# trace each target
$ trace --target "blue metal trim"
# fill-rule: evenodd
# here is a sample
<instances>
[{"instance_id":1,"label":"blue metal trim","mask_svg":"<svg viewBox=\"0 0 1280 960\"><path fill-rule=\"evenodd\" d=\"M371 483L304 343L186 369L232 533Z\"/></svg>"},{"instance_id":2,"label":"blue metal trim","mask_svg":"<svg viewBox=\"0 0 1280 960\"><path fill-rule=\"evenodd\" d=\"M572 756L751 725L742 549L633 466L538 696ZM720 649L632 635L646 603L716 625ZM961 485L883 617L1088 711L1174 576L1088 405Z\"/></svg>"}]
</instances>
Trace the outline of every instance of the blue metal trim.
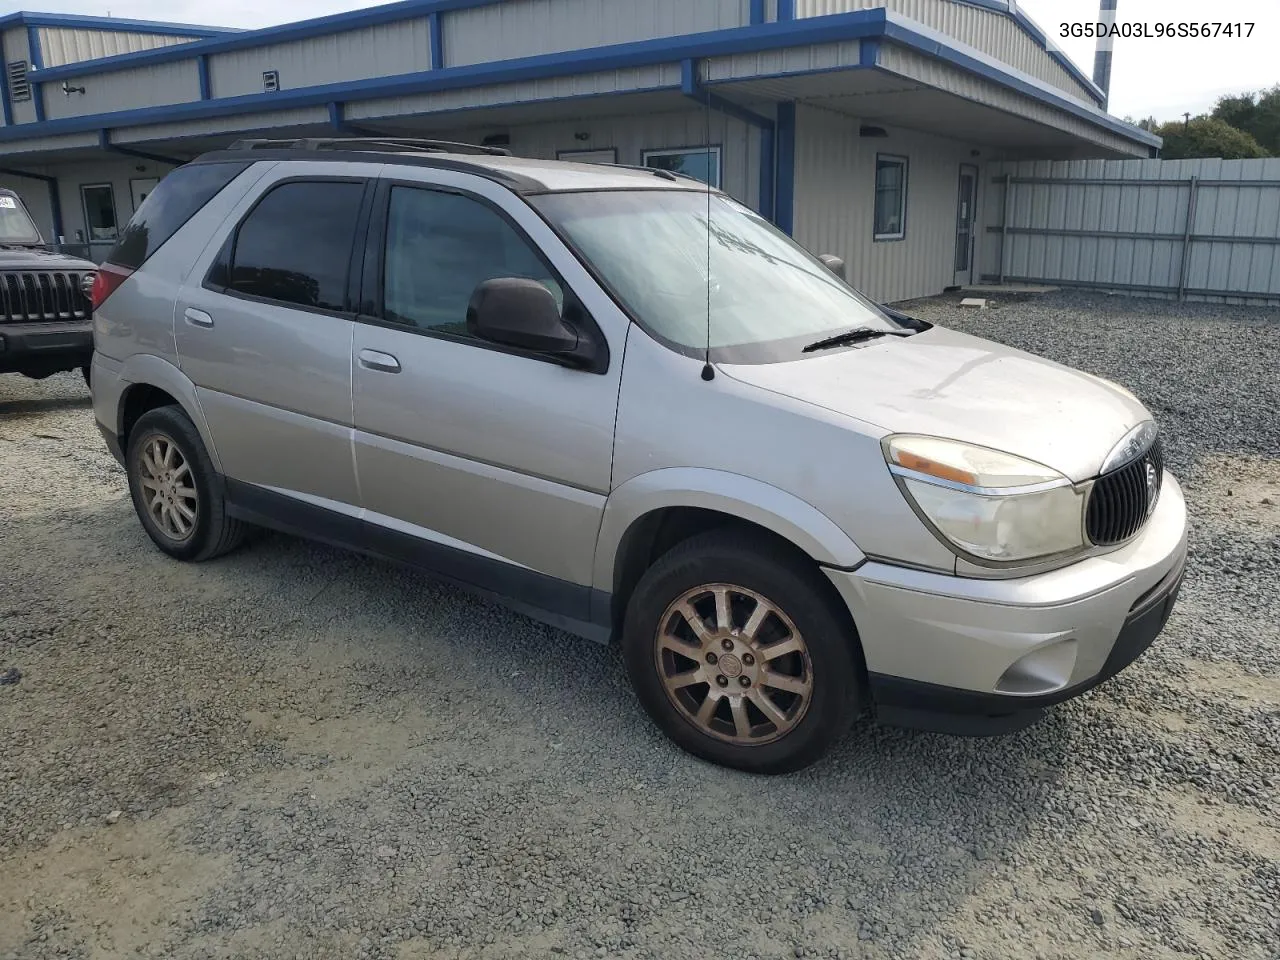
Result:
<instances>
[{"instance_id":1,"label":"blue metal trim","mask_svg":"<svg viewBox=\"0 0 1280 960\"><path fill-rule=\"evenodd\" d=\"M431 67L436 70L443 69L445 65L444 56L444 47L442 18L439 11L432 11L428 16L430 40Z\"/></svg>"},{"instance_id":2,"label":"blue metal trim","mask_svg":"<svg viewBox=\"0 0 1280 960\"><path fill-rule=\"evenodd\" d=\"M8 64L3 55L2 44L0 44L0 108L6 128L13 125L13 114L7 78L7 70Z\"/></svg>"},{"instance_id":3,"label":"blue metal trim","mask_svg":"<svg viewBox=\"0 0 1280 960\"><path fill-rule=\"evenodd\" d=\"M26 28L31 70L33 74L37 74L43 67L42 50L38 27L29 23ZM32 98L35 122L43 122L45 118L45 112L41 82L33 79L31 83Z\"/></svg>"},{"instance_id":4,"label":"blue metal trim","mask_svg":"<svg viewBox=\"0 0 1280 960\"><path fill-rule=\"evenodd\" d=\"M1157 146L1163 141L1075 99L1053 87L984 56L967 53L951 45L948 37L887 13L883 7L843 14L734 28L706 33L626 43L574 51L331 84L268 94L258 94L54 120L0 130L0 142L108 127L205 118L363 99L459 89L677 62L690 58L761 52L796 46L864 38L892 40L1033 97L1139 143ZM431 0L458 4L465 0Z\"/></svg>"},{"instance_id":5,"label":"blue metal trim","mask_svg":"<svg viewBox=\"0 0 1280 960\"><path fill-rule=\"evenodd\" d=\"M777 0L777 17L779 22L792 21L796 19L796 0Z\"/></svg>"},{"instance_id":6,"label":"blue metal trim","mask_svg":"<svg viewBox=\"0 0 1280 960\"><path fill-rule=\"evenodd\" d=\"M341 133L346 129L344 113L344 103L335 101L328 104L329 123L337 132Z\"/></svg>"},{"instance_id":7,"label":"blue metal trim","mask_svg":"<svg viewBox=\"0 0 1280 960\"><path fill-rule=\"evenodd\" d=\"M792 102L778 103L776 210L775 221L778 227L789 235L793 234L794 225L796 123L796 104Z\"/></svg>"},{"instance_id":8,"label":"blue metal trim","mask_svg":"<svg viewBox=\"0 0 1280 960\"><path fill-rule=\"evenodd\" d=\"M860 41L859 58L859 66L864 67L874 67L878 65L880 44L879 40L867 38Z\"/></svg>"},{"instance_id":9,"label":"blue metal trim","mask_svg":"<svg viewBox=\"0 0 1280 960\"><path fill-rule=\"evenodd\" d=\"M400 2L271 27L150 50L118 55L51 68L46 79L60 79L64 77L106 72L179 60L203 53L214 54L284 42L304 39L426 16L433 12L458 11L497 4L504 0L403 0Z\"/></svg>"},{"instance_id":10,"label":"blue metal trim","mask_svg":"<svg viewBox=\"0 0 1280 960\"><path fill-rule=\"evenodd\" d=\"M760 24L766 22L766 0L750 0L750 23L755 24Z\"/></svg>"},{"instance_id":11,"label":"blue metal trim","mask_svg":"<svg viewBox=\"0 0 1280 960\"><path fill-rule=\"evenodd\" d=\"M95 29L112 32L131 32L172 36L213 37L245 32L240 29L186 24L69 14L37 13L21 11L0 17L0 30L14 23L70 29Z\"/></svg>"},{"instance_id":12,"label":"blue metal trim","mask_svg":"<svg viewBox=\"0 0 1280 960\"><path fill-rule=\"evenodd\" d=\"M196 59L198 77L199 95L201 100L212 100L211 81L208 55L198 55Z\"/></svg>"},{"instance_id":13,"label":"blue metal trim","mask_svg":"<svg viewBox=\"0 0 1280 960\"><path fill-rule=\"evenodd\" d=\"M759 129L761 133L759 211L766 219L773 220L774 204L773 194L774 168L773 146L775 125L773 120L711 92L698 80L696 60L687 59L682 62L682 76L681 93L705 108L711 108Z\"/></svg>"},{"instance_id":14,"label":"blue metal trim","mask_svg":"<svg viewBox=\"0 0 1280 960\"><path fill-rule=\"evenodd\" d=\"M1071 97L1063 91L976 51L971 54L953 45L945 35L921 26L914 21L889 13L883 34L884 39L900 43L927 55L944 61L1086 120L1144 145L1161 146L1162 139Z\"/></svg>"},{"instance_id":15,"label":"blue metal trim","mask_svg":"<svg viewBox=\"0 0 1280 960\"><path fill-rule=\"evenodd\" d=\"M59 238L64 236L62 215L58 181L56 177L44 174L40 174L11 168L0 168L0 174L22 178L26 178L44 182L48 188L50 207L50 212L54 235L51 242L55 246L59 244Z\"/></svg>"}]
</instances>

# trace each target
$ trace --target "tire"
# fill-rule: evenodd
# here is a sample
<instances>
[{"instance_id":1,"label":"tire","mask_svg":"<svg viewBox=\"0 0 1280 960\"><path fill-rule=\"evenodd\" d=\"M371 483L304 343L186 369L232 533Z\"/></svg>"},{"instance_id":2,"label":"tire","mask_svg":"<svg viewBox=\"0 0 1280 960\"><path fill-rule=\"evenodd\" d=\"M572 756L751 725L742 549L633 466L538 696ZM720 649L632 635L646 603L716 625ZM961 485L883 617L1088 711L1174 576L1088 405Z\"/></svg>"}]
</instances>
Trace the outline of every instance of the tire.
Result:
<instances>
[{"instance_id":1,"label":"tire","mask_svg":"<svg viewBox=\"0 0 1280 960\"><path fill-rule=\"evenodd\" d=\"M745 531L721 529L699 535L676 546L645 571L628 603L622 639L623 654L632 684L649 715L668 737L690 753L720 765L764 775L796 771L820 759L848 730L864 704L862 658L856 635L804 557L764 536ZM721 629L718 593L723 588L731 629ZM761 599L769 611L747 637ZM689 616L680 610L687 609L703 624L701 641ZM704 717L708 700L720 701ZM771 720L762 697L774 706Z\"/></svg>"},{"instance_id":2,"label":"tire","mask_svg":"<svg viewBox=\"0 0 1280 960\"><path fill-rule=\"evenodd\" d=\"M245 537L245 524L227 515L223 482L215 470L194 425L178 406L156 408L141 416L129 433L126 466L131 496L141 524L159 549L178 560L197 562L209 560L235 549ZM157 481L168 500L153 511ZM159 470L152 467L159 459L168 462ZM168 457L170 445L175 453Z\"/></svg>"}]
</instances>

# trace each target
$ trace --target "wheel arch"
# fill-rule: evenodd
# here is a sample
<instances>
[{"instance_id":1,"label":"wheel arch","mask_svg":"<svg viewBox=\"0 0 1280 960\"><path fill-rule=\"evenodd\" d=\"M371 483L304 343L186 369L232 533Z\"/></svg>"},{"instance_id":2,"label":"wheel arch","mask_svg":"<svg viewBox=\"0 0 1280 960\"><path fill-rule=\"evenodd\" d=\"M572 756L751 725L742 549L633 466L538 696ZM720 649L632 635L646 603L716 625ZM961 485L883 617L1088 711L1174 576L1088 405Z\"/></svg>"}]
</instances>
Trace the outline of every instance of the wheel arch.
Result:
<instances>
[{"instance_id":1,"label":"wheel arch","mask_svg":"<svg viewBox=\"0 0 1280 960\"><path fill-rule=\"evenodd\" d=\"M129 431L143 413L160 406L177 405L194 425L215 469L221 474L222 467L198 398L195 385L177 366L162 358L150 355L138 355L125 361L119 376L124 385L117 404L116 419L117 434L122 450L127 450Z\"/></svg>"},{"instance_id":2,"label":"wheel arch","mask_svg":"<svg viewBox=\"0 0 1280 960\"><path fill-rule=\"evenodd\" d=\"M669 548L691 536L719 526L737 526L755 530L778 541L817 566L854 569L867 559L850 537L818 509L794 495L753 478L727 472L697 468L669 468L638 476L616 488L606 503L595 558L593 585L597 594L610 596L609 623L617 630L632 590L648 566Z\"/></svg>"}]
</instances>

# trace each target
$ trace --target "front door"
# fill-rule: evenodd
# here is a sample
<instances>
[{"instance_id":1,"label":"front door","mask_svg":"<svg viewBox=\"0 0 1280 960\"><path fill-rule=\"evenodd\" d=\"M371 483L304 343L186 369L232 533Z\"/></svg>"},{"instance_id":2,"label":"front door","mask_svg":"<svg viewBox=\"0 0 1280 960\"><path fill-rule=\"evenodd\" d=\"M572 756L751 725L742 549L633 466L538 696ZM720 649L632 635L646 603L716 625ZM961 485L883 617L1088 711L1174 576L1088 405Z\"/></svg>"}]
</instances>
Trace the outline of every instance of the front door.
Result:
<instances>
[{"instance_id":1,"label":"front door","mask_svg":"<svg viewBox=\"0 0 1280 960\"><path fill-rule=\"evenodd\" d=\"M559 270L542 251L555 237L536 215L504 188L478 180L467 192L424 182L384 184L378 194L370 230L371 260L366 262L362 321L356 324L353 363L355 455L370 536L383 538L385 552L414 551L413 561L514 597L530 594L537 606L585 620L595 546L610 481L621 350L604 374L568 368L529 353L497 348L469 333L467 306L478 284L499 277L524 277L544 283L562 303L565 317L585 332L592 326Z\"/></svg>"},{"instance_id":2,"label":"front door","mask_svg":"<svg viewBox=\"0 0 1280 960\"><path fill-rule=\"evenodd\" d=\"M962 286L972 283L972 267L974 255L974 232L976 217L976 205L978 174L977 167L970 165L960 165L957 216L957 237L955 259L955 285Z\"/></svg>"}]
</instances>

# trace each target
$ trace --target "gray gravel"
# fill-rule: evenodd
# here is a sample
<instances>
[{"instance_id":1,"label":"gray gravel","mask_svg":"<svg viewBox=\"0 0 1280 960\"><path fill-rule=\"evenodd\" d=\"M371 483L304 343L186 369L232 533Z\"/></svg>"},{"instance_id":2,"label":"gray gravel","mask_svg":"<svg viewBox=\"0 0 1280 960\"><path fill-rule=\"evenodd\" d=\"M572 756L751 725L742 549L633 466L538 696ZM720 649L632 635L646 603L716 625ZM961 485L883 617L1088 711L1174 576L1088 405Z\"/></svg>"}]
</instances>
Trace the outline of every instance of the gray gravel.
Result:
<instances>
[{"instance_id":1,"label":"gray gravel","mask_svg":"<svg viewBox=\"0 0 1280 960\"><path fill-rule=\"evenodd\" d=\"M1137 667L1026 732L998 740L961 740L861 724L828 761L791 778L759 779L710 767L675 751L642 716L616 655L414 574L286 537L264 535L238 554L199 568L169 562L148 544L131 511L121 473L102 448L79 380L0 377L0 669L20 668L20 682L0 688L0 957L330 958L1219 957L1280 958L1280 620L1280 320L1275 312L1056 294L963 313L947 298L912 304L914 313L1033 350L1126 383L1158 413L1193 511L1193 564L1183 598L1163 639Z\"/></svg>"}]
</instances>

